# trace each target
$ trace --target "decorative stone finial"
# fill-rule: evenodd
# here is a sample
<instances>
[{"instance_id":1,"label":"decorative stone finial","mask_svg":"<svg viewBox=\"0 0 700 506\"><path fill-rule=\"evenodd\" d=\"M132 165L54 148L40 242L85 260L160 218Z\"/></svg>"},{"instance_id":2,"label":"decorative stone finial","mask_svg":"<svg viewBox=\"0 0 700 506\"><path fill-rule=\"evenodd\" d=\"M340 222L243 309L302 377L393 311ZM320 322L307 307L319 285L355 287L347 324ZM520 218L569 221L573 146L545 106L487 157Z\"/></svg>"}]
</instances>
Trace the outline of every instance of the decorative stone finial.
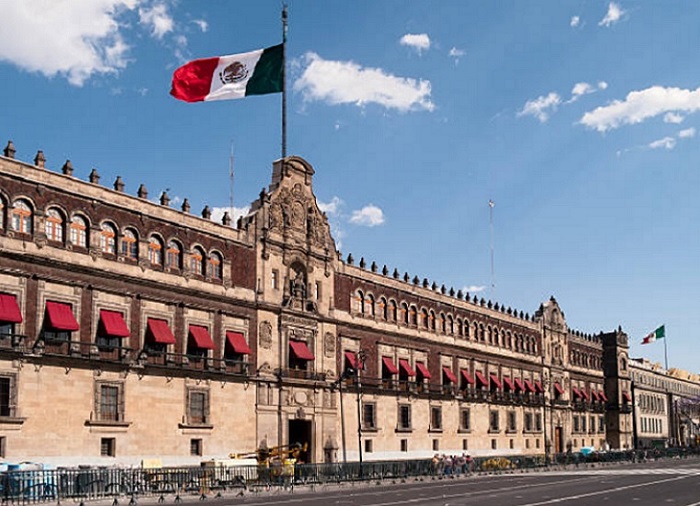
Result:
<instances>
[{"instance_id":1,"label":"decorative stone finial","mask_svg":"<svg viewBox=\"0 0 700 506\"><path fill-rule=\"evenodd\" d=\"M137 191L137 195L139 198L146 199L148 198L148 193L147 189L144 184L141 184L138 189Z\"/></svg>"},{"instance_id":2,"label":"decorative stone finial","mask_svg":"<svg viewBox=\"0 0 700 506\"><path fill-rule=\"evenodd\" d=\"M117 176L113 186L115 190L119 192L123 192L125 187L125 185L121 177L122 176Z\"/></svg>"},{"instance_id":3,"label":"decorative stone finial","mask_svg":"<svg viewBox=\"0 0 700 506\"><path fill-rule=\"evenodd\" d=\"M44 168L45 166L46 159L44 154L42 150L38 150L36 155L34 159L34 165L40 168Z\"/></svg>"},{"instance_id":4,"label":"decorative stone finial","mask_svg":"<svg viewBox=\"0 0 700 506\"><path fill-rule=\"evenodd\" d=\"M349 253L347 258L347 262L349 265L353 265L354 263L354 258L352 254L353 253Z\"/></svg>"},{"instance_id":5,"label":"decorative stone finial","mask_svg":"<svg viewBox=\"0 0 700 506\"><path fill-rule=\"evenodd\" d=\"M366 262L364 258L365 257L361 257L360 262L359 264L360 268L365 269L366 267Z\"/></svg>"},{"instance_id":6,"label":"decorative stone finial","mask_svg":"<svg viewBox=\"0 0 700 506\"><path fill-rule=\"evenodd\" d=\"M208 205L205 205L204 209L202 211L202 218L206 219L210 219L211 217L211 211Z\"/></svg>"},{"instance_id":7,"label":"decorative stone finial","mask_svg":"<svg viewBox=\"0 0 700 506\"><path fill-rule=\"evenodd\" d=\"M170 199L167 193L167 191L163 191L160 197L160 204L164 206L169 206Z\"/></svg>"},{"instance_id":8,"label":"decorative stone finial","mask_svg":"<svg viewBox=\"0 0 700 506\"><path fill-rule=\"evenodd\" d=\"M74 169L70 160L66 160L64 164L61 169L63 174L65 175L72 176Z\"/></svg>"},{"instance_id":9,"label":"decorative stone finial","mask_svg":"<svg viewBox=\"0 0 700 506\"><path fill-rule=\"evenodd\" d=\"M16 151L13 143L10 139L3 151L5 157L14 159Z\"/></svg>"},{"instance_id":10,"label":"decorative stone finial","mask_svg":"<svg viewBox=\"0 0 700 506\"><path fill-rule=\"evenodd\" d=\"M191 207L189 203L187 198L185 198L182 204L181 209L183 212L188 213L190 212Z\"/></svg>"},{"instance_id":11,"label":"decorative stone finial","mask_svg":"<svg viewBox=\"0 0 700 506\"><path fill-rule=\"evenodd\" d=\"M222 224L225 226L230 226L232 222L232 220L228 211L226 211L223 216L222 219Z\"/></svg>"},{"instance_id":12,"label":"decorative stone finial","mask_svg":"<svg viewBox=\"0 0 700 506\"><path fill-rule=\"evenodd\" d=\"M95 184L99 184L99 180L100 178L99 173L98 173L96 168L93 168L90 174L89 175L89 182Z\"/></svg>"}]
</instances>

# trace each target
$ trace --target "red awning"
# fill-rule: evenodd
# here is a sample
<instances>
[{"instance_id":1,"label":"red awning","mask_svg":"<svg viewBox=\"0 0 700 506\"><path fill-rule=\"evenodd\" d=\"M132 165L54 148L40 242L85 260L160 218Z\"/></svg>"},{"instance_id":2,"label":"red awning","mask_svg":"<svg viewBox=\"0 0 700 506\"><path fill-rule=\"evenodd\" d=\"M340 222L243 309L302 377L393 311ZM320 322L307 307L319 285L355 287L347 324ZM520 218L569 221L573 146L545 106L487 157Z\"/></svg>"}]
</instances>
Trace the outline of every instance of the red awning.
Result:
<instances>
[{"instance_id":1,"label":"red awning","mask_svg":"<svg viewBox=\"0 0 700 506\"><path fill-rule=\"evenodd\" d=\"M226 338L234 353L250 355L251 351L246 341L244 334L240 332L226 331Z\"/></svg>"},{"instance_id":2,"label":"red awning","mask_svg":"<svg viewBox=\"0 0 700 506\"><path fill-rule=\"evenodd\" d=\"M495 386L499 390L503 388L503 386L496 374L492 373L491 375L490 373L490 379L491 381Z\"/></svg>"},{"instance_id":3,"label":"red awning","mask_svg":"<svg viewBox=\"0 0 700 506\"><path fill-rule=\"evenodd\" d=\"M383 357L382 360L384 366L390 374L398 374L399 370L398 369L391 358L389 357Z\"/></svg>"},{"instance_id":4,"label":"red awning","mask_svg":"<svg viewBox=\"0 0 700 506\"><path fill-rule=\"evenodd\" d=\"M147 328L153 340L157 344L161 344L168 345L175 344L176 340L171 331L166 320L148 318L147 323Z\"/></svg>"},{"instance_id":5,"label":"red awning","mask_svg":"<svg viewBox=\"0 0 700 506\"><path fill-rule=\"evenodd\" d=\"M457 383L457 379L452 370L447 366L443 366L442 370L444 374L451 383L455 384Z\"/></svg>"},{"instance_id":6,"label":"red awning","mask_svg":"<svg viewBox=\"0 0 700 506\"><path fill-rule=\"evenodd\" d=\"M513 381L515 381L516 388L520 391L523 392L527 389L526 388L523 383L521 379L517 378Z\"/></svg>"},{"instance_id":7,"label":"red awning","mask_svg":"<svg viewBox=\"0 0 700 506\"><path fill-rule=\"evenodd\" d=\"M554 388L556 392L560 395L564 395L564 391L560 384L557 382L554 383Z\"/></svg>"},{"instance_id":8,"label":"red awning","mask_svg":"<svg viewBox=\"0 0 700 506\"><path fill-rule=\"evenodd\" d=\"M486 379L481 372L477 371L476 370L475 375L477 380L481 386L487 386L490 384L489 383Z\"/></svg>"},{"instance_id":9,"label":"red awning","mask_svg":"<svg viewBox=\"0 0 700 506\"><path fill-rule=\"evenodd\" d=\"M308 361L313 361L315 358L313 354L304 341L290 340L289 343L293 353L298 359Z\"/></svg>"},{"instance_id":10,"label":"red awning","mask_svg":"<svg viewBox=\"0 0 700 506\"><path fill-rule=\"evenodd\" d=\"M467 384L474 385L476 382L469 373L466 369L461 369L460 372Z\"/></svg>"},{"instance_id":11,"label":"red awning","mask_svg":"<svg viewBox=\"0 0 700 506\"><path fill-rule=\"evenodd\" d=\"M588 401L590 400L590 396L588 392L586 390L582 389L580 391L582 396L584 397L586 401Z\"/></svg>"},{"instance_id":12,"label":"red awning","mask_svg":"<svg viewBox=\"0 0 700 506\"><path fill-rule=\"evenodd\" d=\"M432 376L424 364L420 362L416 362L416 368L425 379L431 379Z\"/></svg>"},{"instance_id":13,"label":"red awning","mask_svg":"<svg viewBox=\"0 0 700 506\"><path fill-rule=\"evenodd\" d=\"M544 389L540 381L534 381L534 385L537 392L540 393L544 393Z\"/></svg>"},{"instance_id":14,"label":"red awning","mask_svg":"<svg viewBox=\"0 0 700 506\"><path fill-rule=\"evenodd\" d=\"M214 349L214 343L206 327L195 325L189 325L189 334L193 339L197 347L201 349Z\"/></svg>"},{"instance_id":15,"label":"red awning","mask_svg":"<svg viewBox=\"0 0 700 506\"><path fill-rule=\"evenodd\" d=\"M351 368L356 369L357 369L357 357L355 353L350 351L344 351L344 356L347 361L350 365Z\"/></svg>"},{"instance_id":16,"label":"red awning","mask_svg":"<svg viewBox=\"0 0 700 506\"><path fill-rule=\"evenodd\" d=\"M605 402L609 401L606 395L603 391L599 391L600 398Z\"/></svg>"},{"instance_id":17,"label":"red awning","mask_svg":"<svg viewBox=\"0 0 700 506\"><path fill-rule=\"evenodd\" d=\"M61 303L50 301L46 301L46 311L49 325L52 330L63 331L75 331L79 330L79 326L73 314L71 305L66 303Z\"/></svg>"},{"instance_id":18,"label":"red awning","mask_svg":"<svg viewBox=\"0 0 700 506\"><path fill-rule=\"evenodd\" d=\"M115 311L102 309L100 312L100 320L105 334L110 337L115 337L124 338L129 336L130 332L123 317L122 313Z\"/></svg>"},{"instance_id":19,"label":"red awning","mask_svg":"<svg viewBox=\"0 0 700 506\"><path fill-rule=\"evenodd\" d=\"M530 380L525 380L524 382L527 390L530 392L535 393L536 391L535 387L533 385Z\"/></svg>"},{"instance_id":20,"label":"red awning","mask_svg":"<svg viewBox=\"0 0 700 506\"><path fill-rule=\"evenodd\" d=\"M7 323L20 323L23 321L20 309L15 296L8 294L0 294L0 322Z\"/></svg>"},{"instance_id":21,"label":"red awning","mask_svg":"<svg viewBox=\"0 0 700 506\"><path fill-rule=\"evenodd\" d=\"M407 359L399 359L399 365L401 369L402 370L410 377L412 377L416 375L415 371L412 368Z\"/></svg>"},{"instance_id":22,"label":"red awning","mask_svg":"<svg viewBox=\"0 0 700 506\"><path fill-rule=\"evenodd\" d=\"M503 377L503 381L506 387L511 391L515 391L516 388L515 385L512 380L508 377Z\"/></svg>"},{"instance_id":23,"label":"red awning","mask_svg":"<svg viewBox=\"0 0 700 506\"><path fill-rule=\"evenodd\" d=\"M595 390L591 390L591 394L595 401L600 401L600 398L598 392Z\"/></svg>"},{"instance_id":24,"label":"red awning","mask_svg":"<svg viewBox=\"0 0 700 506\"><path fill-rule=\"evenodd\" d=\"M576 387L572 387L572 390L575 396L575 398L579 399L582 398L582 395L580 390Z\"/></svg>"},{"instance_id":25,"label":"red awning","mask_svg":"<svg viewBox=\"0 0 700 506\"><path fill-rule=\"evenodd\" d=\"M631 403L632 401L630 394L627 392L622 392L623 401L627 403Z\"/></svg>"}]
</instances>

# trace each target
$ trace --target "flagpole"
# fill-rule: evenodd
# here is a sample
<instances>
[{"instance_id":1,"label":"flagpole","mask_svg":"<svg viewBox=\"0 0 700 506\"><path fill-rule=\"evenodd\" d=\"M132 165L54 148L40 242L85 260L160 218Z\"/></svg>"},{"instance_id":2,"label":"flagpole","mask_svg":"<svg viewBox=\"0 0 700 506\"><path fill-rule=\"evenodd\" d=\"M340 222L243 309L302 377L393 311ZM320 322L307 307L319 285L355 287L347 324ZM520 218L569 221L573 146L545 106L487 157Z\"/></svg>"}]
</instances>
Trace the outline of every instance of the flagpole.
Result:
<instances>
[{"instance_id":1,"label":"flagpole","mask_svg":"<svg viewBox=\"0 0 700 506\"><path fill-rule=\"evenodd\" d=\"M287 113L286 94L286 51L287 29L287 6L285 2L283 5L282 15L283 33L283 57L282 80L282 159L286 157L287 134L286 129L286 117Z\"/></svg>"},{"instance_id":2,"label":"flagpole","mask_svg":"<svg viewBox=\"0 0 700 506\"><path fill-rule=\"evenodd\" d=\"M668 373L668 360L667 347L667 343L666 345L667 338L665 335L665 327L664 330L664 339L663 337L664 345L665 364L665 368Z\"/></svg>"}]
</instances>

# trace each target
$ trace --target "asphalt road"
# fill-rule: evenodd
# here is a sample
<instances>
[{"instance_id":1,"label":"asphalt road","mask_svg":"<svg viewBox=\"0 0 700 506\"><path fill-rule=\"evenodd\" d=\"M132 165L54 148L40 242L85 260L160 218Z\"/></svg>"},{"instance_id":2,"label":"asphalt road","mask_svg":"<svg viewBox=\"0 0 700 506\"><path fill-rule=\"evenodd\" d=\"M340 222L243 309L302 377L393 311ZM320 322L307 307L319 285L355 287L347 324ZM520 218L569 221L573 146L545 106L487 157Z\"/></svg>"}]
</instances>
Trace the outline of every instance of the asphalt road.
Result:
<instances>
[{"instance_id":1,"label":"asphalt road","mask_svg":"<svg viewBox=\"0 0 700 506\"><path fill-rule=\"evenodd\" d=\"M700 459L681 459L654 462L600 467L583 467L549 471L495 475L483 475L450 479L426 479L422 481L408 480L404 483L372 483L316 486L312 489L305 487L295 487L293 491L276 491L260 493L248 492L241 496L206 501L220 506L242 504L249 506L302 505L319 506L483 506L538 506L564 504L568 505L653 506L665 505L682 506L700 506Z\"/></svg>"}]
</instances>

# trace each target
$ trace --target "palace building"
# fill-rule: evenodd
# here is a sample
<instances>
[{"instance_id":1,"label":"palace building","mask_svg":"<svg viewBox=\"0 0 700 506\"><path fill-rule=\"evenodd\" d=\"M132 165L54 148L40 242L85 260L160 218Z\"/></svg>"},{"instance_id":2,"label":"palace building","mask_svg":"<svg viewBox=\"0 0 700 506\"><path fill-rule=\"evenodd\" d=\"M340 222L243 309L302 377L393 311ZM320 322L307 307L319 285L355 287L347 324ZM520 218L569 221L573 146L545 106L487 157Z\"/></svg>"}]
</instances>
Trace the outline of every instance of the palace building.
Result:
<instances>
[{"instance_id":1,"label":"palace building","mask_svg":"<svg viewBox=\"0 0 700 506\"><path fill-rule=\"evenodd\" d=\"M550 454L586 448L633 448L633 391L627 336L621 329L593 335L568 328L562 309L553 297L525 312L360 259L341 258L313 192L313 167L294 155L273 163L270 186L252 203L250 213L234 224L228 214L217 224L208 208L195 215L186 200L175 210L164 192L155 203L142 184L135 196L126 194L121 178L105 186L94 168L86 182L75 177L70 162L50 171L40 150L31 164L17 159L11 141L0 157L0 456L8 461L36 461L59 465L100 464L137 465L145 459L159 458L164 465L189 464L262 448L305 443L304 462L425 458L437 453L484 455Z\"/></svg>"}]
</instances>

